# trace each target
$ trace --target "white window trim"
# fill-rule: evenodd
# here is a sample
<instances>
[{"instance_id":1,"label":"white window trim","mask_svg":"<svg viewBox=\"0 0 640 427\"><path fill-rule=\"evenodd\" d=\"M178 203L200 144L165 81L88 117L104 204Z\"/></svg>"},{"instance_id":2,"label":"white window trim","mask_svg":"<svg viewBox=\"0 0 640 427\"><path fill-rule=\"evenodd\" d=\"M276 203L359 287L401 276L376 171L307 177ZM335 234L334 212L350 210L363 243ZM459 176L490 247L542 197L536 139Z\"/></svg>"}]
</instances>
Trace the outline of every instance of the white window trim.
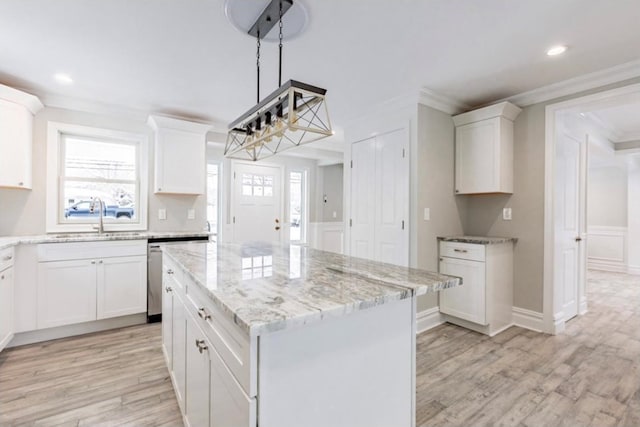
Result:
<instances>
[{"instance_id":1,"label":"white window trim","mask_svg":"<svg viewBox=\"0 0 640 427\"><path fill-rule=\"evenodd\" d=\"M309 168L305 167L300 168L296 167L289 169L286 174L286 184L287 192L286 205L288 232L287 240L297 245L305 246L309 244L308 233L309 235L309 209L310 205L309 200L309 177L310 173ZM303 211L301 218L302 223L301 226L301 239L294 241L290 240L291 214L290 216L291 194L290 181L291 173L303 173L303 183L302 187L303 197L301 204Z\"/></svg>"},{"instance_id":2,"label":"white window trim","mask_svg":"<svg viewBox=\"0 0 640 427\"><path fill-rule=\"evenodd\" d=\"M61 151L62 147L61 140L61 135L66 134L96 138L112 139L139 144L139 201L137 222L117 223L104 222L105 231L147 231L148 181L148 156L148 135L114 130L56 122L48 122L47 135L47 160L46 233L63 232L95 232L94 222L70 223L61 223L59 216L62 210L59 204L60 197Z\"/></svg>"}]
</instances>

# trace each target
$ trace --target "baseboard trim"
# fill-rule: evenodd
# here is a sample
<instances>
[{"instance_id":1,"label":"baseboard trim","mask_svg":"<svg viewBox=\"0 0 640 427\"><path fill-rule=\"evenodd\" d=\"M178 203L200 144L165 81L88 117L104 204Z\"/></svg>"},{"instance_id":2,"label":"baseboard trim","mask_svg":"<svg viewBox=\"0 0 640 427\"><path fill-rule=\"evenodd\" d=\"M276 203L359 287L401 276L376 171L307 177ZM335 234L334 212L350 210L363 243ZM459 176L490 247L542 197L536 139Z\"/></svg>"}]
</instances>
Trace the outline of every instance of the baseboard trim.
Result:
<instances>
[{"instance_id":1,"label":"baseboard trim","mask_svg":"<svg viewBox=\"0 0 640 427\"><path fill-rule=\"evenodd\" d=\"M640 266L628 266L627 271L628 274L636 275L640 275Z\"/></svg>"},{"instance_id":2,"label":"baseboard trim","mask_svg":"<svg viewBox=\"0 0 640 427\"><path fill-rule=\"evenodd\" d=\"M438 306L432 308L418 312L416 318L417 316L417 323L416 328L417 334L419 334L442 324L446 321L440 312Z\"/></svg>"},{"instance_id":3,"label":"baseboard trim","mask_svg":"<svg viewBox=\"0 0 640 427\"><path fill-rule=\"evenodd\" d=\"M24 332L15 334L14 338L6 347L13 347L36 343L46 341L97 332L124 327L147 323L147 317L146 313L130 315L114 318L63 326Z\"/></svg>"},{"instance_id":4,"label":"baseboard trim","mask_svg":"<svg viewBox=\"0 0 640 427\"><path fill-rule=\"evenodd\" d=\"M538 332L542 332L544 330L543 315L542 313L530 310L517 307L512 307L512 314L513 324L520 327L534 331Z\"/></svg>"},{"instance_id":5,"label":"baseboard trim","mask_svg":"<svg viewBox=\"0 0 640 427\"><path fill-rule=\"evenodd\" d=\"M624 273L628 272L632 268L627 266L627 265L623 263L619 262L597 261L589 258L587 265L588 269L604 271Z\"/></svg>"}]
</instances>

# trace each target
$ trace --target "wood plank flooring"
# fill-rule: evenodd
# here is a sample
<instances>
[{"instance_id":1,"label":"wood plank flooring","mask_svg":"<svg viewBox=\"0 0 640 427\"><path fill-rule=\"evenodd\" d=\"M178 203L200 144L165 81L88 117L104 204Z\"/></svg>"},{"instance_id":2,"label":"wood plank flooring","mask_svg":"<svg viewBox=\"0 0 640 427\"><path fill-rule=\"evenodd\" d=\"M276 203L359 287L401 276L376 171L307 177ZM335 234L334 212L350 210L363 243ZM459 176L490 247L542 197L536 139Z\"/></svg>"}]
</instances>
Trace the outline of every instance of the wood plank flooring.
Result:
<instances>
[{"instance_id":1,"label":"wood plank flooring","mask_svg":"<svg viewBox=\"0 0 640 427\"><path fill-rule=\"evenodd\" d=\"M0 353L0 426L182 426L182 420L162 354L160 324L150 324L114 330L9 349Z\"/></svg>"},{"instance_id":2,"label":"wood plank flooring","mask_svg":"<svg viewBox=\"0 0 640 427\"><path fill-rule=\"evenodd\" d=\"M490 338L447 323L417 336L417 426L621 426L640 427L640 276L594 271L588 271L588 313L568 321L565 333L555 336L542 334L515 327Z\"/></svg>"},{"instance_id":3,"label":"wood plank flooring","mask_svg":"<svg viewBox=\"0 0 640 427\"><path fill-rule=\"evenodd\" d=\"M640 426L640 276L590 271L588 284L589 312L570 321L564 334L551 336L513 327L492 339L447 323L418 336L417 385L417 426ZM0 353L0 426L182 426L181 418L161 352L159 323L127 328L9 349Z\"/></svg>"}]
</instances>

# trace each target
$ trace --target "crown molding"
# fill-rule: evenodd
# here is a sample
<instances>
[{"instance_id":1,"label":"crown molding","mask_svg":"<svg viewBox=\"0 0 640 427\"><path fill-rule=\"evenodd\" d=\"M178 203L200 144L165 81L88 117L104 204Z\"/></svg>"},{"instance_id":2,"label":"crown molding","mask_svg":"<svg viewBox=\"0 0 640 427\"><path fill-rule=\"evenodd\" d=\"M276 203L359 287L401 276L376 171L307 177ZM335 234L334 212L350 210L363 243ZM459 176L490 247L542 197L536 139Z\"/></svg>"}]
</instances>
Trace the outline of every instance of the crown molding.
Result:
<instances>
[{"instance_id":1,"label":"crown molding","mask_svg":"<svg viewBox=\"0 0 640 427\"><path fill-rule=\"evenodd\" d=\"M508 97L496 102L507 101L511 102L521 107L536 104L600 87L637 77L640 77L640 60L636 60L606 69L583 75L572 78Z\"/></svg>"},{"instance_id":2,"label":"crown molding","mask_svg":"<svg viewBox=\"0 0 640 427\"><path fill-rule=\"evenodd\" d=\"M419 92L417 103L431 107L451 115L455 115L472 109L472 107L458 100L434 91L426 87L422 87Z\"/></svg>"},{"instance_id":3,"label":"crown molding","mask_svg":"<svg viewBox=\"0 0 640 427\"><path fill-rule=\"evenodd\" d=\"M39 98L33 95L23 91L4 85L0 84L0 98L17 104L21 105L30 111L34 115L44 107L43 104Z\"/></svg>"}]
</instances>

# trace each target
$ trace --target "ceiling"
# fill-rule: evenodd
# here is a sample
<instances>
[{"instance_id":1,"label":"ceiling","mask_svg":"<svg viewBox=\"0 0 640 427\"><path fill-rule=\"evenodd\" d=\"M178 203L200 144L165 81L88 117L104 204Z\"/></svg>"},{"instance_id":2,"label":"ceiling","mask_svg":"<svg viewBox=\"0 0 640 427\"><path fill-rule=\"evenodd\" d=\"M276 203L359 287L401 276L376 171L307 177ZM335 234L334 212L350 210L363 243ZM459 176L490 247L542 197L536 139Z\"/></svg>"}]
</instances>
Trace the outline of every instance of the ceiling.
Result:
<instances>
[{"instance_id":1,"label":"ceiling","mask_svg":"<svg viewBox=\"0 0 640 427\"><path fill-rule=\"evenodd\" d=\"M328 89L328 102L334 125L339 126L372 105L425 87L471 106L475 106L577 76L638 59L640 47L637 25L640 20L639 0L546 0L524 1L502 0L322 0L297 0L305 2L310 18L305 32L284 45L284 80L292 78ZM209 120L225 124L255 104L255 41L237 31L226 21L223 0L2 0L0 19L0 83L20 87L40 95L48 94L148 111ZM277 80L276 45L264 43L262 52L263 96L275 89ZM561 43L569 46L567 53L558 57L545 56L546 48ZM68 86L57 85L51 75L61 72L70 74L76 83ZM238 0L266 4L266 0Z\"/></svg>"},{"instance_id":2,"label":"ceiling","mask_svg":"<svg viewBox=\"0 0 640 427\"><path fill-rule=\"evenodd\" d=\"M609 108L598 110L588 113L597 123L603 127L608 136L610 141L614 143L620 143L640 140L640 103L621 105Z\"/></svg>"}]
</instances>

